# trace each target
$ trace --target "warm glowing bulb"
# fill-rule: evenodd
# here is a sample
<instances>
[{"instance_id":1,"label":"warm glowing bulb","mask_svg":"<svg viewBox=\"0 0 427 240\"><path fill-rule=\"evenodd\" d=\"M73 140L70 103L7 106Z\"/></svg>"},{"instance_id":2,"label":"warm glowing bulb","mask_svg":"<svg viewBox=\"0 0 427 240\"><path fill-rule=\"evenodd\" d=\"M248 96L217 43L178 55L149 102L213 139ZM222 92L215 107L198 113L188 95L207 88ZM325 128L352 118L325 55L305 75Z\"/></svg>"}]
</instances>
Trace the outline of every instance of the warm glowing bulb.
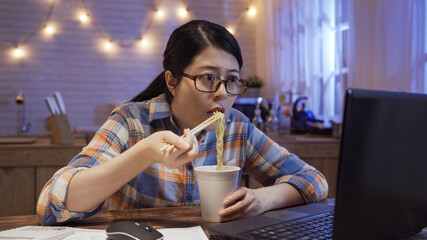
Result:
<instances>
[{"instance_id":1,"label":"warm glowing bulb","mask_svg":"<svg viewBox=\"0 0 427 240\"><path fill-rule=\"evenodd\" d=\"M142 46L146 46L148 43L149 42L145 39L141 39L141 44Z\"/></svg>"},{"instance_id":2,"label":"warm glowing bulb","mask_svg":"<svg viewBox=\"0 0 427 240\"><path fill-rule=\"evenodd\" d=\"M109 41L105 43L105 48L109 50L110 49L112 48L112 43L113 42Z\"/></svg>"},{"instance_id":3,"label":"warm glowing bulb","mask_svg":"<svg viewBox=\"0 0 427 240\"><path fill-rule=\"evenodd\" d=\"M14 56L18 58L23 56L23 51L17 47L16 47L13 52Z\"/></svg>"},{"instance_id":4,"label":"warm glowing bulb","mask_svg":"<svg viewBox=\"0 0 427 240\"><path fill-rule=\"evenodd\" d=\"M256 9L254 7L250 7L248 10L248 14L251 16L255 16L256 12Z\"/></svg>"},{"instance_id":5,"label":"warm glowing bulb","mask_svg":"<svg viewBox=\"0 0 427 240\"><path fill-rule=\"evenodd\" d=\"M227 30L232 34L234 34L234 30L230 27L228 27Z\"/></svg>"},{"instance_id":6,"label":"warm glowing bulb","mask_svg":"<svg viewBox=\"0 0 427 240\"><path fill-rule=\"evenodd\" d=\"M45 30L47 34L53 34L54 30L52 26L47 25L46 27L45 25Z\"/></svg>"},{"instance_id":7,"label":"warm glowing bulb","mask_svg":"<svg viewBox=\"0 0 427 240\"><path fill-rule=\"evenodd\" d=\"M88 14L86 12L85 14L81 14L79 17L80 21L83 23L84 23L88 22L89 18Z\"/></svg>"},{"instance_id":8,"label":"warm glowing bulb","mask_svg":"<svg viewBox=\"0 0 427 240\"><path fill-rule=\"evenodd\" d=\"M164 12L160 10L157 10L157 15L160 17L164 16Z\"/></svg>"},{"instance_id":9,"label":"warm glowing bulb","mask_svg":"<svg viewBox=\"0 0 427 240\"><path fill-rule=\"evenodd\" d=\"M180 8L178 11L178 13L181 17L185 17L188 13L188 10L184 8Z\"/></svg>"}]
</instances>

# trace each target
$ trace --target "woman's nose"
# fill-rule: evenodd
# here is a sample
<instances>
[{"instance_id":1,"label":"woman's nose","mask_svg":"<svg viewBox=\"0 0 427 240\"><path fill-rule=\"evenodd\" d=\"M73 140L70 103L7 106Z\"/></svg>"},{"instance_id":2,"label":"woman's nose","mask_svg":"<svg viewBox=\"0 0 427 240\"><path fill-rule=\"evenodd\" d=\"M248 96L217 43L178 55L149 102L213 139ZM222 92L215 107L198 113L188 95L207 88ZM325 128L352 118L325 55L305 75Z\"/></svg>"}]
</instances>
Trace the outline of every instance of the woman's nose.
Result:
<instances>
[{"instance_id":1,"label":"woman's nose","mask_svg":"<svg viewBox=\"0 0 427 240\"><path fill-rule=\"evenodd\" d=\"M225 85L225 82L222 82L218 88L216 92L214 92L214 98L217 99L225 99L227 97L227 93Z\"/></svg>"}]
</instances>

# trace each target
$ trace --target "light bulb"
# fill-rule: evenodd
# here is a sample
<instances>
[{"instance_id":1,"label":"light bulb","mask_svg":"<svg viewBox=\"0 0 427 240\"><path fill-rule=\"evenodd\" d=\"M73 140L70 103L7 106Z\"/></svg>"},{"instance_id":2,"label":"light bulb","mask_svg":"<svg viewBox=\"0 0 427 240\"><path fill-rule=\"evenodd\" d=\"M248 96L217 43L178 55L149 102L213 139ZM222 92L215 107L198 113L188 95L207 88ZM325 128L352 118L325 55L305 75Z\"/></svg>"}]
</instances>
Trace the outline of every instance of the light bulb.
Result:
<instances>
[{"instance_id":1,"label":"light bulb","mask_svg":"<svg viewBox=\"0 0 427 240\"><path fill-rule=\"evenodd\" d=\"M23 52L20 48L19 50L19 47L16 47L13 52L13 55L18 58L23 56Z\"/></svg>"},{"instance_id":2,"label":"light bulb","mask_svg":"<svg viewBox=\"0 0 427 240\"><path fill-rule=\"evenodd\" d=\"M164 16L164 12L161 10L157 10L157 14L159 17L163 17Z\"/></svg>"},{"instance_id":3,"label":"light bulb","mask_svg":"<svg viewBox=\"0 0 427 240\"><path fill-rule=\"evenodd\" d=\"M55 33L54 32L54 28L52 26L46 25L45 28L45 32L50 35L51 34Z\"/></svg>"},{"instance_id":4,"label":"light bulb","mask_svg":"<svg viewBox=\"0 0 427 240\"><path fill-rule=\"evenodd\" d=\"M187 16L188 12L189 11L185 8L180 8L178 11L179 16L183 17Z\"/></svg>"},{"instance_id":5,"label":"light bulb","mask_svg":"<svg viewBox=\"0 0 427 240\"><path fill-rule=\"evenodd\" d=\"M232 34L234 34L234 29L230 27L228 27L227 30Z\"/></svg>"},{"instance_id":6,"label":"light bulb","mask_svg":"<svg viewBox=\"0 0 427 240\"><path fill-rule=\"evenodd\" d=\"M104 47L108 50L112 48L112 41L107 41L104 46L106 46Z\"/></svg>"},{"instance_id":7,"label":"light bulb","mask_svg":"<svg viewBox=\"0 0 427 240\"><path fill-rule=\"evenodd\" d=\"M250 7L248 10L249 17L250 16L255 16L256 14L256 9L254 7Z\"/></svg>"},{"instance_id":8,"label":"light bulb","mask_svg":"<svg viewBox=\"0 0 427 240\"><path fill-rule=\"evenodd\" d=\"M89 18L89 16L86 12L85 14L81 14L79 17L80 21L83 23L84 23L88 22Z\"/></svg>"},{"instance_id":9,"label":"light bulb","mask_svg":"<svg viewBox=\"0 0 427 240\"><path fill-rule=\"evenodd\" d=\"M146 46L148 43L149 42L145 39L141 39L140 42L142 46Z\"/></svg>"}]
</instances>

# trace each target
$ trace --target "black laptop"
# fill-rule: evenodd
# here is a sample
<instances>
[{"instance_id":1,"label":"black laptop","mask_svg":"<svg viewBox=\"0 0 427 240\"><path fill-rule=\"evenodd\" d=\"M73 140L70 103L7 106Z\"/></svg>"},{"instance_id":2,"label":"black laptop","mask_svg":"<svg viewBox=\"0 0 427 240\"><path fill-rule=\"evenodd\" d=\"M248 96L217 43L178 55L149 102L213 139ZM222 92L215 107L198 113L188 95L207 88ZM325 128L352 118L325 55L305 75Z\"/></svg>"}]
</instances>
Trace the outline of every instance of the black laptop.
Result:
<instances>
[{"instance_id":1,"label":"black laptop","mask_svg":"<svg viewBox=\"0 0 427 240\"><path fill-rule=\"evenodd\" d=\"M346 95L337 189L335 206L317 203L304 205L271 213L224 223L207 228L212 239L355 239L402 239L408 237L412 239L426 239L426 232L418 233L427 226L427 95L420 94L353 89L348 89Z\"/></svg>"}]
</instances>

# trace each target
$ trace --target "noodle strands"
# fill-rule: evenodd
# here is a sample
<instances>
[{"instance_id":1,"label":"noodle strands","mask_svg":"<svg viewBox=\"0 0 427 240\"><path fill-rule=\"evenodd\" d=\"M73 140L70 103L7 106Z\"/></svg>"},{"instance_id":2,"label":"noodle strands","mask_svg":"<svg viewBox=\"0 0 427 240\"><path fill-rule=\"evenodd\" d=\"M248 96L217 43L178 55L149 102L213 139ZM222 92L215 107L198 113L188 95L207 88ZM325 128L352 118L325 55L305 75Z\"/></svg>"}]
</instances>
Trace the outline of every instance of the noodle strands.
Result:
<instances>
[{"instance_id":1,"label":"noodle strands","mask_svg":"<svg viewBox=\"0 0 427 240\"><path fill-rule=\"evenodd\" d=\"M216 116L216 135L217 141L216 145L217 153L217 166L216 170L221 172L222 168L223 148L223 142L224 128L225 124L224 115L222 112L216 111L215 113L214 111L214 116Z\"/></svg>"}]
</instances>

